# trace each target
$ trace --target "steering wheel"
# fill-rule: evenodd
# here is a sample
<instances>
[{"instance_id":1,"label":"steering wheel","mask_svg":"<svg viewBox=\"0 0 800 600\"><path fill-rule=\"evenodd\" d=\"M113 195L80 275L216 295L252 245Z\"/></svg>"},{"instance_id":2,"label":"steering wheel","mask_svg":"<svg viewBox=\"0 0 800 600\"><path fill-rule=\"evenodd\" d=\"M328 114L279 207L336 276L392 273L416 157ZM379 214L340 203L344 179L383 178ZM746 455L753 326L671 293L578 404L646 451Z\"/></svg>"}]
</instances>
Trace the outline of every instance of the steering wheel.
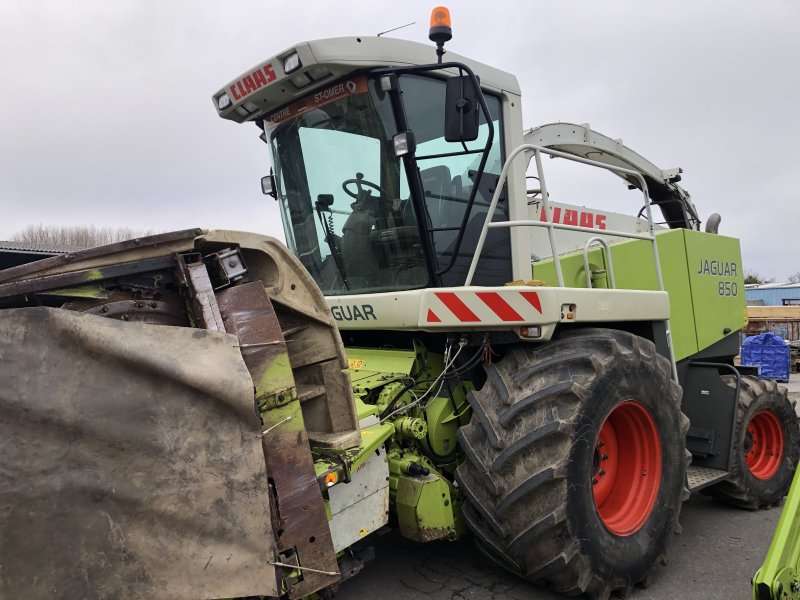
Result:
<instances>
[{"instance_id":1,"label":"steering wheel","mask_svg":"<svg viewBox=\"0 0 800 600\"><path fill-rule=\"evenodd\" d=\"M386 191L378 185L365 179L363 173L356 173L356 178L345 180L342 184L342 188L348 195L357 200L361 200L362 194L366 191L362 188L370 188L378 192L378 198L383 199L388 199L388 195ZM355 192L351 191L348 186L355 183L356 188Z\"/></svg>"}]
</instances>

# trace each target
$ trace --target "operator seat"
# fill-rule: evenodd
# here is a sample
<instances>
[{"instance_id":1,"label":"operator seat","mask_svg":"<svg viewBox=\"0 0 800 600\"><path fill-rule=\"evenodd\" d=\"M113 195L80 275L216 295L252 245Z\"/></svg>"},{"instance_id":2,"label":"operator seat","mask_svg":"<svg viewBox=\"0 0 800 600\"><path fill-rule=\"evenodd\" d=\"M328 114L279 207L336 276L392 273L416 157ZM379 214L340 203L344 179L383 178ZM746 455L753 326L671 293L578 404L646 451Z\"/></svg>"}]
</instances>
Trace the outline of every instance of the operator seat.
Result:
<instances>
[{"instance_id":1,"label":"operator seat","mask_svg":"<svg viewBox=\"0 0 800 600\"><path fill-rule=\"evenodd\" d=\"M448 213L452 203L448 199L451 195L452 182L450 169L445 165L439 165L419 171L424 191L425 203L430 220L434 227L441 227L448 226Z\"/></svg>"},{"instance_id":2,"label":"operator seat","mask_svg":"<svg viewBox=\"0 0 800 600\"><path fill-rule=\"evenodd\" d=\"M375 221L364 202L355 201L351 206L353 210L342 228L343 232L341 246L345 273L349 282L353 288L363 288L374 284L373 280L378 270L378 265L372 245L371 232Z\"/></svg>"}]
</instances>

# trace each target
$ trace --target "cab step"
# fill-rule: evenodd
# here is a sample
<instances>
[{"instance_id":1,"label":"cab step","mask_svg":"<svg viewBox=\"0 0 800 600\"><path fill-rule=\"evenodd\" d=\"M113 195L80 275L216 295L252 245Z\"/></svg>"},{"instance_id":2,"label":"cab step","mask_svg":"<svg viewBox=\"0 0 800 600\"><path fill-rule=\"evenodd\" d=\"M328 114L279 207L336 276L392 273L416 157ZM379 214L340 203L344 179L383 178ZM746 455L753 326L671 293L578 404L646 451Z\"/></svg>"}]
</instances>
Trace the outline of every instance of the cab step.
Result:
<instances>
[{"instance_id":1,"label":"cab step","mask_svg":"<svg viewBox=\"0 0 800 600\"><path fill-rule=\"evenodd\" d=\"M730 476L729 472L724 470L712 468L690 465L687 469L688 488L690 492L695 492L726 479Z\"/></svg>"}]
</instances>

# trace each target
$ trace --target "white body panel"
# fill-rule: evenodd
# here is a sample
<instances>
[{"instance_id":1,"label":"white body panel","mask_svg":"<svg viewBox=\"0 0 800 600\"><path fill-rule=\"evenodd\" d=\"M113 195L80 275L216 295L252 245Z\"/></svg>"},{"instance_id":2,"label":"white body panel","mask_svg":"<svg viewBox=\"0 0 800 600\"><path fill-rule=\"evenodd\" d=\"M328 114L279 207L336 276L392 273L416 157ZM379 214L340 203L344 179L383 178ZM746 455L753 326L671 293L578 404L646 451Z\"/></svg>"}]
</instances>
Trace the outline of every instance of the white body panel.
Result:
<instances>
[{"instance_id":1,"label":"white body panel","mask_svg":"<svg viewBox=\"0 0 800 600\"><path fill-rule=\"evenodd\" d=\"M549 339L557 323L576 323L642 321L662 321L669 318L669 299L667 291L653 291L516 286L486 287L439 288L386 293L325 297L339 329L372 330L478 331L518 331L523 327L539 326L542 332L538 339Z\"/></svg>"},{"instance_id":2,"label":"white body panel","mask_svg":"<svg viewBox=\"0 0 800 600\"><path fill-rule=\"evenodd\" d=\"M271 57L245 72L214 94L214 104L220 116L237 122L249 121L307 94L359 69L382 67L403 67L436 63L435 46L387 37L360 36L321 39L299 43ZM448 51L444 62L456 61L464 63L480 76L482 87L498 92L505 92L519 97L520 91L516 77L509 73ZM300 57L301 68L287 75L284 70L284 58L295 53ZM230 104L220 107L220 98L227 95ZM521 141L522 124L520 120L516 136ZM518 102L514 109L519 113Z\"/></svg>"},{"instance_id":3,"label":"white body panel","mask_svg":"<svg viewBox=\"0 0 800 600\"><path fill-rule=\"evenodd\" d=\"M385 448L382 447L352 474L350 483L337 485L329 489L329 506L332 516L330 526L334 550L339 553L364 537L388 523L389 499L389 471Z\"/></svg>"},{"instance_id":4,"label":"white body panel","mask_svg":"<svg viewBox=\"0 0 800 600\"><path fill-rule=\"evenodd\" d=\"M621 167L633 170L650 179L649 185L661 188L660 196L670 197L683 205L694 229L698 229L700 221L690 195L687 191L676 183L681 179L682 168L660 169L653 163L623 144L621 139L612 139L590 128L589 124L553 123L529 129L524 134L525 143L547 147L580 157L593 160L610 166ZM640 187L635 179L623 174L616 173L630 184Z\"/></svg>"},{"instance_id":5,"label":"white body panel","mask_svg":"<svg viewBox=\"0 0 800 600\"><path fill-rule=\"evenodd\" d=\"M646 219L618 213L586 207L554 202L550 201L554 214L554 222L569 225L587 226L597 230L598 235L605 230L642 234L648 233L648 223ZM554 231L559 252L561 254L583 249L586 242L595 233L559 230ZM545 230L531 228L531 260L547 258L552 257L552 250ZM530 207L529 219L546 221L540 201L534 201ZM604 238L608 244L625 240L625 238L609 236ZM665 229L662 225L655 225L655 229L660 230Z\"/></svg>"}]
</instances>

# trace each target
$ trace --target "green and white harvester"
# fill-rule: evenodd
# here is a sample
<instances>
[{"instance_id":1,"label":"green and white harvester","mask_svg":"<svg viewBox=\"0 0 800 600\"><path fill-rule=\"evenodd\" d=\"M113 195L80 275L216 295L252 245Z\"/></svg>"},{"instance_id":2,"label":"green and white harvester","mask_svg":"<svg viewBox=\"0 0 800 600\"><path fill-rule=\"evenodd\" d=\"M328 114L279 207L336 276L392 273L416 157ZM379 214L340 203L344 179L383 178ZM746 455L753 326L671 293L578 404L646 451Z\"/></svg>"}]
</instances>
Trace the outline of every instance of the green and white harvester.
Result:
<instances>
[{"instance_id":1,"label":"green and white harvester","mask_svg":"<svg viewBox=\"0 0 800 600\"><path fill-rule=\"evenodd\" d=\"M0 352L20 351L6 315L73 314L56 330L89 339L125 339L145 327L149 341L181 327L193 337L137 347L149 372L180 381L203 381L203 398L225 393L214 381L244 382L256 407L241 436L223 442L211 422L186 434L181 410L145 418L171 434L163 454L195 487L176 488L160 516L176 514L175 537L221 519L204 544L218 543L227 531L224 554L242 558L232 577L219 553L176 550L168 561L150 560L156 550L126 547L140 539L130 534L120 540L129 564L146 564L149 578L117 577L109 566L107 590L144 590L142 597L329 596L342 581L360 570L373 533L390 526L415 542L472 538L486 555L510 571L561 593L601 598L630 592L665 555L684 500L698 490L740 507L756 509L779 504L789 487L800 451L800 428L785 390L734 365L746 316L739 240L718 234L719 215L708 217L704 228L677 169L661 169L619 142L582 125L556 123L523 131L521 93L515 76L444 50L452 34L447 9L436 8L430 21L433 46L383 37L352 37L300 42L241 74L213 95L214 107L228 121L254 124L268 147L273 168L261 185L278 203L289 252L273 238L227 231L186 230L0 271ZM600 169L621 180L617 210L559 202L542 167L545 157L578 163L578 170ZM218 457L250 444L264 453L245 493L231 464L213 466ZM243 368L224 371L223 346L240 352ZM181 343L187 344L177 363L155 358ZM208 438L222 445L186 454L183 449ZM136 501L113 504L136 523ZM103 332L109 317L116 318L116 334ZM91 494L104 504L119 491ZM165 593L159 582L186 580ZM246 513L262 525L244 527ZM27 389L16 378L7 389ZM218 351L219 360L195 361ZM126 411L133 428L139 413ZM213 496L224 481L226 494Z\"/></svg>"}]
</instances>

